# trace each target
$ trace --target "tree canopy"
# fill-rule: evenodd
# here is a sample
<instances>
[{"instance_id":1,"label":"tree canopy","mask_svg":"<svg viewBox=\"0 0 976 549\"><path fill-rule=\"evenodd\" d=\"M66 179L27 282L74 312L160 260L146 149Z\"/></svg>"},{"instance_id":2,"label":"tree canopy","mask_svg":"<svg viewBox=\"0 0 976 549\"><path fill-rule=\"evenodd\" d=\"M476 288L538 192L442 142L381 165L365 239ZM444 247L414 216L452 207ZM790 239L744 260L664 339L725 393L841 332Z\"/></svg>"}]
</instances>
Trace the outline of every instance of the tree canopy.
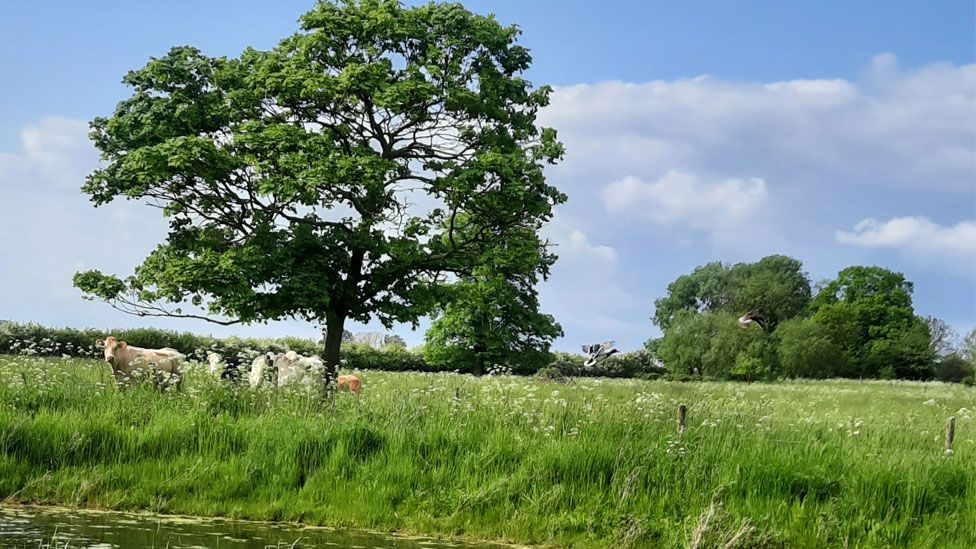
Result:
<instances>
[{"instance_id":1,"label":"tree canopy","mask_svg":"<svg viewBox=\"0 0 976 549\"><path fill-rule=\"evenodd\" d=\"M740 263L731 265L715 262L698 267L690 274L680 276L668 286L668 294L655 302L654 322L665 332L670 327L679 311L743 313L750 310L760 310L771 330L781 321L804 313L811 298L810 278L802 271L802 263L798 260L782 255L770 255L755 263Z\"/></svg>"},{"instance_id":2,"label":"tree canopy","mask_svg":"<svg viewBox=\"0 0 976 549\"><path fill-rule=\"evenodd\" d=\"M320 3L301 18L301 29L269 51L248 49L236 58L212 58L191 47L177 47L123 78L134 91L109 117L93 120L91 135L104 160L82 188L97 206L122 198L142 200L159 208L169 221L168 236L127 279L91 271L76 274L75 284L87 294L134 314L194 317L225 323L258 322L291 317L326 323L326 362L336 365L345 319L414 322L433 308L445 275L472 276L491 248L515 232L538 231L565 196L546 182L542 166L560 159L564 151L553 130L536 126L537 111L548 103L549 87L534 87L522 77L532 58L516 41L520 31L451 3L406 7L396 1L364 0ZM187 304L203 308L198 312L183 312Z\"/></svg>"},{"instance_id":3,"label":"tree canopy","mask_svg":"<svg viewBox=\"0 0 976 549\"><path fill-rule=\"evenodd\" d=\"M827 329L833 341L845 349L854 366L853 374L865 377L891 377L925 379L930 376L935 353L926 321L915 314L911 296L914 286L902 274L878 267L853 266L840 271L836 279L828 282L815 297L812 304L813 320Z\"/></svg>"},{"instance_id":4,"label":"tree canopy","mask_svg":"<svg viewBox=\"0 0 976 549\"><path fill-rule=\"evenodd\" d=\"M669 294L656 302L655 321L663 330L664 336L647 344L674 374L696 373L708 377L754 379L764 377L853 377L957 380L966 378L965 359L954 353L955 335L944 321L916 316L912 302L913 285L902 274L878 267L853 266L841 270L835 279L825 281L812 299L809 283L799 261L783 256L770 256L755 263L742 263L730 266L712 262L680 277L668 287ZM752 308L762 311L769 322L768 335L754 329L740 330L734 317Z\"/></svg>"},{"instance_id":5,"label":"tree canopy","mask_svg":"<svg viewBox=\"0 0 976 549\"><path fill-rule=\"evenodd\" d=\"M447 296L426 335L425 356L430 364L437 366L471 364L473 373L482 374L489 365L503 365L518 373L534 372L550 361L549 349L553 340L562 335L562 329L552 316L540 313L536 286L539 277L546 277L556 257L548 253L533 231L524 231L492 249L481 266L470 275L462 277L450 287Z\"/></svg>"}]
</instances>

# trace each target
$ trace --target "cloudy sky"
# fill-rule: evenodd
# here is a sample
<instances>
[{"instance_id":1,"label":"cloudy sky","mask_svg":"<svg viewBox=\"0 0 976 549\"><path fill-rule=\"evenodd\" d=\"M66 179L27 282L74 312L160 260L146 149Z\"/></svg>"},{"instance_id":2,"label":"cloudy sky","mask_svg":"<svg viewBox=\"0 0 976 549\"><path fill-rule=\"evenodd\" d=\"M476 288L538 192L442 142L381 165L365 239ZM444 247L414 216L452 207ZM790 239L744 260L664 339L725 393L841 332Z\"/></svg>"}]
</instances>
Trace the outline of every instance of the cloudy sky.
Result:
<instances>
[{"instance_id":1,"label":"cloudy sky","mask_svg":"<svg viewBox=\"0 0 976 549\"><path fill-rule=\"evenodd\" d=\"M802 259L813 281L829 278L848 265L877 265L900 271L915 283L916 311L945 319L962 333L976 326L976 8L971 0L939 2L937 10L925 2L629 2L479 0L465 3L477 12L494 12L502 22L519 24L535 60L529 79L556 87L542 122L557 129L568 150L566 160L547 174L570 198L547 230L562 257L542 290L542 306L562 323L567 334L556 347L573 351L582 343L615 339L623 350L632 350L657 333L649 321L653 305L673 279L708 261L751 261L778 252ZM103 304L83 301L71 284L72 273L92 267L125 276L166 233L158 211L131 202L93 209L78 188L98 159L86 136L88 120L108 114L129 93L119 82L124 74L176 45L191 44L212 55L236 55L245 47L269 48L296 28L295 20L312 1L175 0L164 4L101 0L83 3L37 0L0 4L0 259L0 318L57 325L107 327L141 325L145 320L124 315ZM154 321L153 325L217 334L316 336L318 327L298 322L228 328L186 320ZM412 344L422 341L422 332L399 331Z\"/></svg>"}]
</instances>

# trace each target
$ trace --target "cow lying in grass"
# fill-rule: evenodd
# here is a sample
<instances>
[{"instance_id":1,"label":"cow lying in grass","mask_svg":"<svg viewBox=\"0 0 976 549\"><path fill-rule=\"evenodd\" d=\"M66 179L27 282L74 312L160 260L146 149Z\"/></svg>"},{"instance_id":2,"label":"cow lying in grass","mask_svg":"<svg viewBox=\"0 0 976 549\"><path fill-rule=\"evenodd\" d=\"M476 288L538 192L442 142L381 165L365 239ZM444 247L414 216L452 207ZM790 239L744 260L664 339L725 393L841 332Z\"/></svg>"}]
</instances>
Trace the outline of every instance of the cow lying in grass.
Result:
<instances>
[{"instance_id":1,"label":"cow lying in grass","mask_svg":"<svg viewBox=\"0 0 976 549\"><path fill-rule=\"evenodd\" d=\"M111 335L104 340L96 340L96 346L104 349L104 361L110 365L114 378L119 385L137 385L142 379L151 378L160 390L172 383L177 390L181 387L182 377L180 368L184 355L172 348L154 349L147 349L128 345L125 341L120 341ZM168 374L163 380L162 373Z\"/></svg>"},{"instance_id":2,"label":"cow lying in grass","mask_svg":"<svg viewBox=\"0 0 976 549\"><path fill-rule=\"evenodd\" d=\"M337 388L339 392L346 390L356 395L357 399L360 395L362 384L360 379L354 375L340 375L337 379Z\"/></svg>"}]
</instances>

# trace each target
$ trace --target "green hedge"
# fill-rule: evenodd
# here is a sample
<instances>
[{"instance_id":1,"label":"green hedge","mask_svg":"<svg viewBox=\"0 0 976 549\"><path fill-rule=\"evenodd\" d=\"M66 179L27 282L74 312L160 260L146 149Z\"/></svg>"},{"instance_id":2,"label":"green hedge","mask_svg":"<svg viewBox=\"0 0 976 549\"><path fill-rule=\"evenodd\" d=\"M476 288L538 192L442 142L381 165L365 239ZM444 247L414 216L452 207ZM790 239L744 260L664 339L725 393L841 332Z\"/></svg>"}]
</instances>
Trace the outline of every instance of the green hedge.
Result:
<instances>
[{"instance_id":1,"label":"green hedge","mask_svg":"<svg viewBox=\"0 0 976 549\"><path fill-rule=\"evenodd\" d=\"M586 366L584 356L560 352L554 353L549 368L556 368L562 376L591 377L632 378L655 378L663 375L666 371L648 350L639 350L634 352L615 354L591 366Z\"/></svg>"},{"instance_id":2,"label":"green hedge","mask_svg":"<svg viewBox=\"0 0 976 549\"><path fill-rule=\"evenodd\" d=\"M19 323L0 320L0 354L29 354L44 356L101 357L101 350L95 347L94 342L110 334L137 347L155 348L170 347L203 361L207 352L213 350L225 356L239 356L248 360L262 353L292 350L307 355L321 355L323 349L320 341L291 337L272 339L240 338L236 337L220 338L153 328L105 329L52 328L33 323ZM342 351L343 366L350 369L369 370L433 372L452 371L471 374L472 364L461 364L434 366L425 361L422 349L409 350L393 344L379 349L364 344L344 343ZM625 355L617 355L593 368L584 368L582 356L555 352L552 363L566 376L591 376L632 377L646 371L645 365L638 357L647 357L642 352ZM535 374L533 370L517 373Z\"/></svg>"},{"instance_id":3,"label":"green hedge","mask_svg":"<svg viewBox=\"0 0 976 549\"><path fill-rule=\"evenodd\" d=\"M171 347L187 355L202 358L211 349L226 355L255 355L269 351L280 352L291 349L303 354L318 354L320 350L318 343L309 339L292 338L270 339L240 338L233 337L221 339L210 336L202 336L187 332L178 332L153 328L134 328L106 330L90 328L80 329L59 327L53 328L34 323L18 323L6 321L0 323L0 354L28 354L40 356L66 356L83 357L100 356L101 351L95 347L95 340L104 338L109 334L134 346L149 348Z\"/></svg>"}]
</instances>

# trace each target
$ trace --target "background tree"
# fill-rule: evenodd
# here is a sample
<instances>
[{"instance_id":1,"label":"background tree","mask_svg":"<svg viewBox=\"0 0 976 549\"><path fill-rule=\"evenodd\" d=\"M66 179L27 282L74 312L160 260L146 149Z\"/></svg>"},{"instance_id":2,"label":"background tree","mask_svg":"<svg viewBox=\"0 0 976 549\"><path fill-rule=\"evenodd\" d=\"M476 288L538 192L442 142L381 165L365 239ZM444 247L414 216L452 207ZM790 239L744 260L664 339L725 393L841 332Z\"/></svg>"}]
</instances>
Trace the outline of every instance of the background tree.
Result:
<instances>
[{"instance_id":1,"label":"background tree","mask_svg":"<svg viewBox=\"0 0 976 549\"><path fill-rule=\"evenodd\" d=\"M749 380L770 377L774 374L775 359L770 338L759 329L743 330L739 328L734 314L726 312L707 312L699 314L687 310L677 312L668 330L656 344L656 353L671 375L697 375L720 379L736 378Z\"/></svg>"},{"instance_id":2,"label":"background tree","mask_svg":"<svg viewBox=\"0 0 976 549\"><path fill-rule=\"evenodd\" d=\"M798 260L782 255L771 255L755 263L741 263L730 266L717 262L698 267L690 274L681 276L668 286L668 294L655 302L655 313L652 320L664 331L668 331L678 311L689 311L698 313L723 311L740 315L748 310L759 309L765 318L771 331L781 320L804 314L812 297L809 278L802 270L802 263Z\"/></svg>"},{"instance_id":3,"label":"background tree","mask_svg":"<svg viewBox=\"0 0 976 549\"><path fill-rule=\"evenodd\" d=\"M902 274L878 267L853 266L842 270L836 279L826 284L814 299L811 307L814 313L813 319L830 333L833 341L843 348L852 361L854 375L866 377L893 377L915 379L925 379L931 376L935 354L931 346L931 338L928 327L923 319L915 315L911 297L913 286Z\"/></svg>"},{"instance_id":4,"label":"background tree","mask_svg":"<svg viewBox=\"0 0 976 549\"><path fill-rule=\"evenodd\" d=\"M930 336L930 345L936 356L941 357L947 356L956 352L959 338L958 334L944 320L931 316L925 316L924 320L929 330Z\"/></svg>"},{"instance_id":5,"label":"background tree","mask_svg":"<svg viewBox=\"0 0 976 549\"><path fill-rule=\"evenodd\" d=\"M976 329L973 329L963 337L957 350L953 352L938 358L935 365L935 375L938 380L950 382L961 382L971 385L976 384Z\"/></svg>"},{"instance_id":6,"label":"background tree","mask_svg":"<svg viewBox=\"0 0 976 549\"><path fill-rule=\"evenodd\" d=\"M652 321L666 332L680 311L702 312L724 310L729 306L729 268L720 262L713 262L695 268L692 273L680 276L668 286L666 296L655 301L655 311Z\"/></svg>"},{"instance_id":7,"label":"background tree","mask_svg":"<svg viewBox=\"0 0 976 549\"><path fill-rule=\"evenodd\" d=\"M962 339L959 350L960 356L966 360L972 361L976 364L976 327L974 329L968 332Z\"/></svg>"},{"instance_id":8,"label":"background tree","mask_svg":"<svg viewBox=\"0 0 976 549\"><path fill-rule=\"evenodd\" d=\"M802 318L795 318L781 322L775 333L776 345L780 375L785 377L810 378L844 377L850 375L849 362L844 349L832 339L827 329L810 319Z\"/></svg>"},{"instance_id":9,"label":"background tree","mask_svg":"<svg viewBox=\"0 0 976 549\"><path fill-rule=\"evenodd\" d=\"M755 309L761 311L767 323L769 330L774 330L780 321L802 315L806 313L812 296L810 279L802 269L802 261L783 255L770 255L755 263L740 263L733 266L730 271L729 312L740 314Z\"/></svg>"},{"instance_id":10,"label":"background tree","mask_svg":"<svg viewBox=\"0 0 976 549\"><path fill-rule=\"evenodd\" d=\"M345 321L414 322L433 307L445 274L473 276L489 248L515 230L538 230L566 197L545 182L543 165L557 161L564 152L553 131L535 126L537 111L548 103L549 87L534 88L521 75L532 61L528 51L516 43L518 29L468 11L458 4L434 4L409 9L394 1L366 0L319 4L301 19L301 29L270 51L247 50L235 59L211 58L190 47L179 47L123 78L134 94L120 103L112 117L94 119L91 132L104 164L90 175L83 189L97 206L121 198L143 200L160 209L170 222L167 237L126 280L93 271L76 274L75 284L87 294L133 314L200 318L224 324L259 322L292 317L326 324L325 361L337 366ZM203 310L185 314L183 307L193 305Z\"/></svg>"},{"instance_id":11,"label":"background tree","mask_svg":"<svg viewBox=\"0 0 976 549\"><path fill-rule=\"evenodd\" d=\"M536 286L539 277L546 277L556 257L548 253L534 232L527 230L499 243L485 258L483 266L451 285L439 311L426 335L425 357L432 365L448 369L463 369L470 364L473 373L480 375L492 364L505 365L517 373L531 373L547 365L551 361L550 347L553 340L562 335L562 330L553 317L540 312Z\"/></svg>"}]
</instances>

